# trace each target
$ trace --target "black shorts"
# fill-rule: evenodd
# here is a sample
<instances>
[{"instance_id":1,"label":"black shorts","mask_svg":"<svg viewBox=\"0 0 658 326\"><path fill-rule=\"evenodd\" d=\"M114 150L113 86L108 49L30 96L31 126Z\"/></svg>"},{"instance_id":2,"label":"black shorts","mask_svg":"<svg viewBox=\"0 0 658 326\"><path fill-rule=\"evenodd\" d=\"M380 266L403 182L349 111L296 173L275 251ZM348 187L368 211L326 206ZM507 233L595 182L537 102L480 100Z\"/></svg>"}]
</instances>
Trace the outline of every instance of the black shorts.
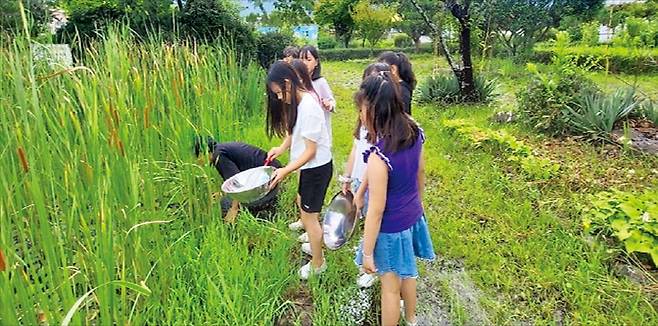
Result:
<instances>
[{"instance_id":1,"label":"black shorts","mask_svg":"<svg viewBox=\"0 0 658 326\"><path fill-rule=\"evenodd\" d=\"M301 170L298 189L298 193L301 198L301 207L304 212L311 213L317 213L321 212L325 196L331 180L333 172L333 165L331 161L328 163L318 167Z\"/></svg>"}]
</instances>

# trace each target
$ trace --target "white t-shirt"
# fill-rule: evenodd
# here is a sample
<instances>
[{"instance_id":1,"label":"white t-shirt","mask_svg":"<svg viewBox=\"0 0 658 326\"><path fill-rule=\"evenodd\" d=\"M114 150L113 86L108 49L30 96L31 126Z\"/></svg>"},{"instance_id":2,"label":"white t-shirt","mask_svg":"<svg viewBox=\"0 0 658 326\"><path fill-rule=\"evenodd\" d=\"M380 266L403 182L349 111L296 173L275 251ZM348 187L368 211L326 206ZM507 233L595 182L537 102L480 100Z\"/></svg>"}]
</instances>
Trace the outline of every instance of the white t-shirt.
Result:
<instances>
[{"instance_id":1,"label":"white t-shirt","mask_svg":"<svg viewBox=\"0 0 658 326\"><path fill-rule=\"evenodd\" d=\"M315 157L302 166L301 169L308 169L321 166L328 163L332 160L331 148L332 144L332 140L328 131L323 110L311 94L305 93L298 105L296 123L291 136L291 161L297 160L306 149L304 138L316 143L317 147Z\"/></svg>"},{"instance_id":2,"label":"white t-shirt","mask_svg":"<svg viewBox=\"0 0 658 326\"><path fill-rule=\"evenodd\" d=\"M364 161L363 157L363 153L369 149L372 145L366 140L367 130L366 128L362 126L359 133L359 139L354 139L355 150L355 154L354 158L352 171L351 178L357 180L361 182L363 181L366 168L367 165Z\"/></svg>"}]
</instances>

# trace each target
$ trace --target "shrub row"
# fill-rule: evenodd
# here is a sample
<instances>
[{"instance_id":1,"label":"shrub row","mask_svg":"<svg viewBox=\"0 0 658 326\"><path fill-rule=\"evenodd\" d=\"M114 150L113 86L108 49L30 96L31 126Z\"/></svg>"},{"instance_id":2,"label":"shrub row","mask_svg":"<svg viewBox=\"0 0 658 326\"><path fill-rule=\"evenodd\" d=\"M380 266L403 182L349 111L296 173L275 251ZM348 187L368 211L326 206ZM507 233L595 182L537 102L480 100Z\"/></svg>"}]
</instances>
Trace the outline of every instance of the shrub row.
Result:
<instances>
[{"instance_id":1,"label":"shrub row","mask_svg":"<svg viewBox=\"0 0 658 326\"><path fill-rule=\"evenodd\" d=\"M382 49L378 48L374 49L364 48L347 48L325 49L320 50L320 54L323 60L331 60L338 61L354 59L365 59L375 57L381 53L386 51L403 52L408 53L406 54L416 53L416 49L413 47L409 47L405 48L392 48ZM433 46L421 46L418 53L433 53Z\"/></svg>"},{"instance_id":2,"label":"shrub row","mask_svg":"<svg viewBox=\"0 0 658 326\"><path fill-rule=\"evenodd\" d=\"M658 49L649 49L599 46L595 47L581 46L566 47L566 48L543 46L539 46L534 49L533 61L544 63L551 63L554 57L559 57L568 56L577 64L581 65L585 64L602 69L608 68L609 72L618 73L638 74L645 73L658 73Z\"/></svg>"},{"instance_id":3,"label":"shrub row","mask_svg":"<svg viewBox=\"0 0 658 326\"><path fill-rule=\"evenodd\" d=\"M534 154L532 148L506 131L507 130L495 130L477 127L467 121L460 119L446 120L441 122L445 127L456 132L462 138L468 141L472 146L479 147L485 144L493 145L502 151L506 158L510 162L515 162L528 177L533 180L546 180L556 176L560 168L560 164L554 163L548 159L539 157Z\"/></svg>"}]
</instances>

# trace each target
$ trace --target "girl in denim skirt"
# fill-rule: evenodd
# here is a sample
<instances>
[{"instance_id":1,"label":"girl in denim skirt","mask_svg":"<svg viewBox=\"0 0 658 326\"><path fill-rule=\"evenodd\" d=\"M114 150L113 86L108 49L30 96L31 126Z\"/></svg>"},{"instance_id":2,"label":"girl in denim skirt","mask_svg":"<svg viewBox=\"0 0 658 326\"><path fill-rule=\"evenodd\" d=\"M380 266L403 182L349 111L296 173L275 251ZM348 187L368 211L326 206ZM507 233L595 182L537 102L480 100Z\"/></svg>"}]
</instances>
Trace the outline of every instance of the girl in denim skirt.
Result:
<instances>
[{"instance_id":1,"label":"girl in denim skirt","mask_svg":"<svg viewBox=\"0 0 658 326\"><path fill-rule=\"evenodd\" d=\"M366 169L368 184L368 209L365 221L363 241L359 248L355 262L367 273L377 273L381 280L382 325L397 325L400 317L400 299L404 300L404 317L407 325L416 325L416 280L418 273L416 258L433 260L435 256L421 201L424 185L424 161L422 153L424 138L422 130L404 111L398 83L392 79L390 73L384 72L366 78L355 96L356 105L360 108L360 115L366 129L368 142L374 145L363 154L363 160L368 164Z\"/></svg>"}]
</instances>

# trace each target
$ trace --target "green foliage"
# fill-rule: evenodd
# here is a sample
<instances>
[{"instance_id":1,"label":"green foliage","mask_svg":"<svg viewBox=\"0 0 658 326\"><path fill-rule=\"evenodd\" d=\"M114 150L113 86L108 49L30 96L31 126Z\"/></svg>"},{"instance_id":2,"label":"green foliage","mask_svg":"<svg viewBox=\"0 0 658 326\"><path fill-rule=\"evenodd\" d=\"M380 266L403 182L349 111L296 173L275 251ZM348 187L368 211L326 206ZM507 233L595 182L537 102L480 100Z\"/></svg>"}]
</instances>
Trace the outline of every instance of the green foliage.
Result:
<instances>
[{"instance_id":1,"label":"green foliage","mask_svg":"<svg viewBox=\"0 0 658 326\"><path fill-rule=\"evenodd\" d=\"M352 10L359 0L321 0L316 3L314 14L315 21L320 25L329 26L334 30L336 38L342 41L343 46L347 47L348 46L355 28L355 23L352 14Z\"/></svg>"},{"instance_id":2,"label":"green foliage","mask_svg":"<svg viewBox=\"0 0 658 326\"><path fill-rule=\"evenodd\" d=\"M521 2L514 0L491 1L486 1L483 10L489 18L491 23L491 28L495 31L510 54L514 56L530 52L534 44L543 38L551 27L559 27L562 17L589 17L603 4L603 0L557 0L525 1Z\"/></svg>"},{"instance_id":3,"label":"green foliage","mask_svg":"<svg viewBox=\"0 0 658 326\"><path fill-rule=\"evenodd\" d=\"M410 36L406 34L402 33L398 33L393 36L393 42L396 48L397 47L410 47L414 45L414 43Z\"/></svg>"},{"instance_id":4,"label":"green foliage","mask_svg":"<svg viewBox=\"0 0 658 326\"><path fill-rule=\"evenodd\" d=\"M466 102L461 95L458 81L453 74L437 74L429 77L419 86L416 99L420 103L427 103L448 104L461 103ZM475 78L476 97L470 102L488 102L497 96L496 91L497 84L495 80L489 79L484 74L478 74Z\"/></svg>"},{"instance_id":5,"label":"green foliage","mask_svg":"<svg viewBox=\"0 0 658 326\"><path fill-rule=\"evenodd\" d=\"M619 191L607 191L590 196L591 207L584 210L582 218L583 227L586 232L594 233L601 232L614 235L617 239L623 243L625 248L628 253L638 252L648 254L654 265L658 265L658 190L651 189L639 194Z\"/></svg>"},{"instance_id":6,"label":"green foliage","mask_svg":"<svg viewBox=\"0 0 658 326\"><path fill-rule=\"evenodd\" d=\"M181 31L187 37L198 40L205 41L210 41L221 40L231 42L240 53L247 54L253 53L255 48L255 39L253 31L238 15L234 9L222 1L212 0L188 0L185 4L185 6L180 18Z\"/></svg>"},{"instance_id":7,"label":"green foliage","mask_svg":"<svg viewBox=\"0 0 658 326\"><path fill-rule=\"evenodd\" d=\"M394 7L390 5L380 5L374 4L369 0L361 0L353 7L352 16L355 24L355 28L359 35L369 43L371 48L374 48L377 44L390 29L393 25L396 12Z\"/></svg>"},{"instance_id":8,"label":"green foliage","mask_svg":"<svg viewBox=\"0 0 658 326\"><path fill-rule=\"evenodd\" d=\"M310 15L314 5L314 0L277 0L274 3L275 10L267 17L267 23L272 26L280 27L284 27L284 28L307 24L311 24L313 21Z\"/></svg>"},{"instance_id":9,"label":"green foliage","mask_svg":"<svg viewBox=\"0 0 658 326\"><path fill-rule=\"evenodd\" d=\"M571 37L569 33L565 31L558 31L555 36L555 40L554 44L556 48L565 48L570 46L571 44Z\"/></svg>"},{"instance_id":10,"label":"green foliage","mask_svg":"<svg viewBox=\"0 0 658 326\"><path fill-rule=\"evenodd\" d=\"M527 176L533 180L546 180L551 178L556 175L560 168L559 164L554 163L547 159L538 157L533 152L532 148L506 131L504 130L494 130L478 127L462 119L456 119L454 120L445 120L441 123L446 127L457 132L462 137L469 141L474 147L480 147L486 144L492 144L501 149L506 156L507 160L519 165L521 169Z\"/></svg>"},{"instance_id":11,"label":"green foliage","mask_svg":"<svg viewBox=\"0 0 658 326\"><path fill-rule=\"evenodd\" d=\"M658 49L650 49L619 47L611 47L599 46L595 47L585 46L575 46L564 48L558 48L553 46L539 45L534 49L533 61L548 63L557 58L562 60L567 59L577 65L581 66L586 64L593 69L606 70L610 72L617 73L638 74L658 72L658 64L656 64L656 58L658 58Z\"/></svg>"},{"instance_id":12,"label":"green foliage","mask_svg":"<svg viewBox=\"0 0 658 326\"><path fill-rule=\"evenodd\" d=\"M600 26L598 22L594 21L594 22L585 23L581 25L581 34L582 36L580 42L582 45L589 46L597 46L599 43L599 26Z\"/></svg>"},{"instance_id":13,"label":"green foliage","mask_svg":"<svg viewBox=\"0 0 658 326\"><path fill-rule=\"evenodd\" d=\"M628 17L622 31L613 39L613 43L615 46L626 47L654 47L658 46L658 17L652 21L650 21L644 18Z\"/></svg>"},{"instance_id":14,"label":"green foliage","mask_svg":"<svg viewBox=\"0 0 658 326\"><path fill-rule=\"evenodd\" d=\"M50 324L60 324L68 311L75 311L70 325L157 324L273 324L285 302L282 298L292 279L293 267L288 268L289 236L273 231L271 225L257 222L245 212L234 226L223 225L219 206L211 194L219 190L217 172L191 153L193 135L218 135L220 141L243 139L265 148L270 145L262 130L263 70L254 64L241 64L230 47L165 44L158 39L136 41L127 27L119 34L112 29L101 41L94 42L78 68L53 72L49 67L33 66L29 43L21 39L0 45L0 107L0 147L6 149L0 157L0 188L5 195L0 204L0 247L7 260L7 270L0 272L0 325L40 324L40 311ZM135 290L136 283L152 292L147 298ZM75 303L92 289L96 289L84 304Z\"/></svg>"},{"instance_id":15,"label":"green foliage","mask_svg":"<svg viewBox=\"0 0 658 326\"><path fill-rule=\"evenodd\" d=\"M332 49L337 47L338 43L335 38L330 36L330 35L324 33L320 33L318 37L318 48L321 49Z\"/></svg>"},{"instance_id":16,"label":"green foliage","mask_svg":"<svg viewBox=\"0 0 658 326\"><path fill-rule=\"evenodd\" d=\"M49 11L53 4L53 0L33 0L29 1L23 1L26 17L28 20L28 27L33 36L35 36L46 29L46 25L49 21L50 16ZM19 4L18 0L7 0L3 1L0 1L0 33L5 32L13 34L23 30L23 22L21 16Z\"/></svg>"},{"instance_id":17,"label":"green foliage","mask_svg":"<svg viewBox=\"0 0 658 326\"><path fill-rule=\"evenodd\" d=\"M257 35L256 39L257 59L259 63L263 68L268 69L271 64L278 58L280 58L285 47L295 43L292 35L278 32L271 32Z\"/></svg>"},{"instance_id":18,"label":"green foliage","mask_svg":"<svg viewBox=\"0 0 658 326\"><path fill-rule=\"evenodd\" d=\"M640 112L644 118L645 118L653 122L654 126L658 127L658 103L654 101L650 100L646 100L641 104L640 108Z\"/></svg>"},{"instance_id":19,"label":"green foliage","mask_svg":"<svg viewBox=\"0 0 658 326\"><path fill-rule=\"evenodd\" d=\"M56 39L61 43L70 43L77 46L78 41L84 46L88 45L91 41L103 35L109 26L114 23L122 21L126 16L125 8L120 6L116 2L104 1L102 2L91 2L84 5L80 4L71 8L68 19L68 23L57 31Z\"/></svg>"},{"instance_id":20,"label":"green foliage","mask_svg":"<svg viewBox=\"0 0 658 326\"><path fill-rule=\"evenodd\" d=\"M145 38L149 34L160 33L170 38L173 28L171 0L146 0L138 1L116 0L69 0L61 3L68 9L68 23L58 31L57 38L59 42L68 43L76 43L80 41L85 45L94 39L104 35L109 25L121 22L129 22L134 32Z\"/></svg>"},{"instance_id":21,"label":"green foliage","mask_svg":"<svg viewBox=\"0 0 658 326\"><path fill-rule=\"evenodd\" d=\"M596 85L580 73L572 70L566 69L546 74L538 72L534 65L529 64L529 69L534 75L527 87L523 89L517 94L518 102L518 111L520 119L527 124L540 131L555 135L567 134L571 128L568 119L569 108L575 107L584 96L598 92Z\"/></svg>"},{"instance_id":22,"label":"green foliage","mask_svg":"<svg viewBox=\"0 0 658 326\"><path fill-rule=\"evenodd\" d=\"M642 18L650 20L658 19L658 0L647 0L647 1L631 3L612 7L607 10L603 10L598 13L598 21L602 24L609 25L613 28L624 24L629 17Z\"/></svg>"},{"instance_id":23,"label":"green foliage","mask_svg":"<svg viewBox=\"0 0 658 326\"><path fill-rule=\"evenodd\" d=\"M610 134L613 130L617 122L625 118L638 108L640 103L635 97L635 89L631 88L627 89L620 89L609 95L598 93L587 94L581 98L578 105L573 107L567 106L568 110L567 119L573 133L578 134L585 135L593 139L601 139L606 140L610 138Z\"/></svg>"},{"instance_id":24,"label":"green foliage","mask_svg":"<svg viewBox=\"0 0 658 326\"><path fill-rule=\"evenodd\" d=\"M363 48L337 48L333 49L326 49L321 51L322 60L334 60L338 61L356 59L363 59L377 57L381 52L390 51L410 53L414 52L417 49L413 48L377 48L373 49ZM420 53L433 53L433 48L430 46L424 46L420 48Z\"/></svg>"},{"instance_id":25,"label":"green foliage","mask_svg":"<svg viewBox=\"0 0 658 326\"><path fill-rule=\"evenodd\" d=\"M433 31L430 28L426 23L418 11L413 5L410 0L400 1L400 2L397 8L397 13L402 19L396 26L400 31L408 35L414 43L418 41L422 35L431 35ZM441 11L441 6L436 1L430 0L416 0L429 17L434 17L438 11Z\"/></svg>"}]
</instances>

